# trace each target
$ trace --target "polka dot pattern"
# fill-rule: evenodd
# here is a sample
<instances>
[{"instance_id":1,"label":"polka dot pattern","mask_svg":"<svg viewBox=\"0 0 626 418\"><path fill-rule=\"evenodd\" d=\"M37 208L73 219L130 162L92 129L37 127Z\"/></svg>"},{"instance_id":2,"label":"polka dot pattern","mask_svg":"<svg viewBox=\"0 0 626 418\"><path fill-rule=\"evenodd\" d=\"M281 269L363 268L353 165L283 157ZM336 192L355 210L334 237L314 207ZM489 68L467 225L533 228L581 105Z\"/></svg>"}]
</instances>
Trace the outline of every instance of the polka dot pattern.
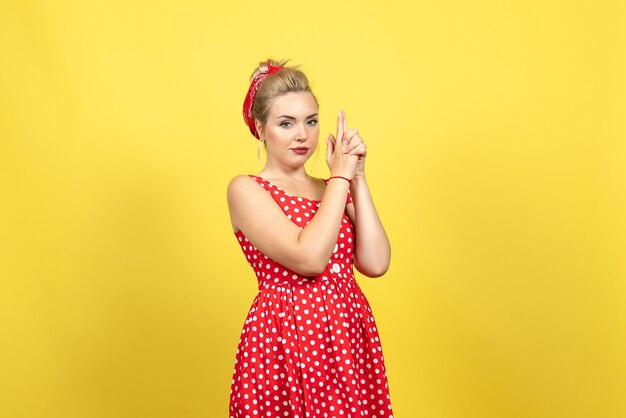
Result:
<instances>
[{"instance_id":1,"label":"polka dot pattern","mask_svg":"<svg viewBox=\"0 0 626 418\"><path fill-rule=\"evenodd\" d=\"M370 305L355 280L353 270L354 232L352 223L344 212L336 245L324 271L316 276L301 276L262 254L239 230L235 235L248 262L256 274L259 290L246 317L238 344L230 391L229 418L285 417L298 418L320 418L393 417L386 372L380 339ZM291 195L261 177L249 175L269 192L288 218L302 228L311 220L321 202ZM352 201L349 193L347 203Z\"/></svg>"}]
</instances>

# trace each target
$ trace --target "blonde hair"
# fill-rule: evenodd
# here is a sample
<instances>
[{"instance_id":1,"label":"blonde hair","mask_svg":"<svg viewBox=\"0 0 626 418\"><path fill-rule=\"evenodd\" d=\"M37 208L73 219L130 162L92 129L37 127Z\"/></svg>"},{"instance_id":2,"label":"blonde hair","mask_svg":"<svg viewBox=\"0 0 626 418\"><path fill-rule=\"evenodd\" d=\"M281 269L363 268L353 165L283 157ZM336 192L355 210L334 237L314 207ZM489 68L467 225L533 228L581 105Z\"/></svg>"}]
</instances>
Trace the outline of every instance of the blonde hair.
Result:
<instances>
[{"instance_id":1,"label":"blonde hair","mask_svg":"<svg viewBox=\"0 0 626 418\"><path fill-rule=\"evenodd\" d=\"M284 66L284 68L277 72L266 76L262 81L256 93L252 108L252 115L254 119L259 121L264 126L267 122L273 100L277 97L292 92L296 92L305 91L310 92L319 108L319 103L312 91L307 77L303 72L299 70L299 65L289 67L285 66L289 59L278 61L270 59L260 63L250 76L250 82L259 73L268 70L267 65L267 61L276 66ZM260 131L258 136L263 137ZM261 141L264 145L265 141L261 140Z\"/></svg>"}]
</instances>

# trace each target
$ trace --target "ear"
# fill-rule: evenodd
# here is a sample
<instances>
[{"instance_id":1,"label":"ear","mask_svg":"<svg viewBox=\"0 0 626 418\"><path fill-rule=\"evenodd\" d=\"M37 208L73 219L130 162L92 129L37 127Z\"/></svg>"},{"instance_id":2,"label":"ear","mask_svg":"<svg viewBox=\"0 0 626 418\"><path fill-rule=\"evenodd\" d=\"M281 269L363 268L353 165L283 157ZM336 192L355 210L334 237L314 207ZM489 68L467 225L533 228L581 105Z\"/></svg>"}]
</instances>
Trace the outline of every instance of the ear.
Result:
<instances>
[{"instance_id":1,"label":"ear","mask_svg":"<svg viewBox=\"0 0 626 418\"><path fill-rule=\"evenodd\" d=\"M255 128L260 137L261 136L263 125L259 120L255 119L254 120Z\"/></svg>"}]
</instances>

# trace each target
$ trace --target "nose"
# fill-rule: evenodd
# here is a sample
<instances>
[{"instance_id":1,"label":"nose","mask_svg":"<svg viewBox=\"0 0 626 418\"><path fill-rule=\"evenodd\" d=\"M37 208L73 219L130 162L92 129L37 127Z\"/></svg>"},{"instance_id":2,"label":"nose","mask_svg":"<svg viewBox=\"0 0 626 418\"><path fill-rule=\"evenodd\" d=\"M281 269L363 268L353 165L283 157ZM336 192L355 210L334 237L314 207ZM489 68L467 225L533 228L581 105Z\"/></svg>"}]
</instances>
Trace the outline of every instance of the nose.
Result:
<instances>
[{"instance_id":1,"label":"nose","mask_svg":"<svg viewBox=\"0 0 626 418\"><path fill-rule=\"evenodd\" d=\"M305 141L307 138L307 133L306 128L301 125L297 125L300 127L298 128L296 140L301 141Z\"/></svg>"}]
</instances>

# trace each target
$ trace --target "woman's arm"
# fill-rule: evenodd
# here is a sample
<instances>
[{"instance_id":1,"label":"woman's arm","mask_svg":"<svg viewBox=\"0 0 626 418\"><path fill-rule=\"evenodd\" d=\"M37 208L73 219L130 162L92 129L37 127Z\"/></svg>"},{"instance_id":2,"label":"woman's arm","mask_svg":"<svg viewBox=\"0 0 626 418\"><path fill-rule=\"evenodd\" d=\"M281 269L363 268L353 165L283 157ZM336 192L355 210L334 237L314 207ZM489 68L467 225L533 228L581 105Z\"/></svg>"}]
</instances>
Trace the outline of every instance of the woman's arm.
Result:
<instances>
[{"instance_id":1,"label":"woman's arm","mask_svg":"<svg viewBox=\"0 0 626 418\"><path fill-rule=\"evenodd\" d=\"M352 202L346 205L346 212L355 229L355 236L354 265L359 272L368 277L378 277L384 275L389 268L391 252L390 243L377 212L364 174L355 176L350 187Z\"/></svg>"},{"instance_id":2,"label":"woman's arm","mask_svg":"<svg viewBox=\"0 0 626 418\"><path fill-rule=\"evenodd\" d=\"M327 185L319 208L308 224L302 229L284 215L283 210L266 190L258 185L256 181L245 175L238 175L231 180L227 188L227 200L232 225L237 227L257 249L270 258L297 273L306 276L313 276L321 273L325 268L332 254L341 225L348 191L348 182L342 179L335 179Z\"/></svg>"}]
</instances>

